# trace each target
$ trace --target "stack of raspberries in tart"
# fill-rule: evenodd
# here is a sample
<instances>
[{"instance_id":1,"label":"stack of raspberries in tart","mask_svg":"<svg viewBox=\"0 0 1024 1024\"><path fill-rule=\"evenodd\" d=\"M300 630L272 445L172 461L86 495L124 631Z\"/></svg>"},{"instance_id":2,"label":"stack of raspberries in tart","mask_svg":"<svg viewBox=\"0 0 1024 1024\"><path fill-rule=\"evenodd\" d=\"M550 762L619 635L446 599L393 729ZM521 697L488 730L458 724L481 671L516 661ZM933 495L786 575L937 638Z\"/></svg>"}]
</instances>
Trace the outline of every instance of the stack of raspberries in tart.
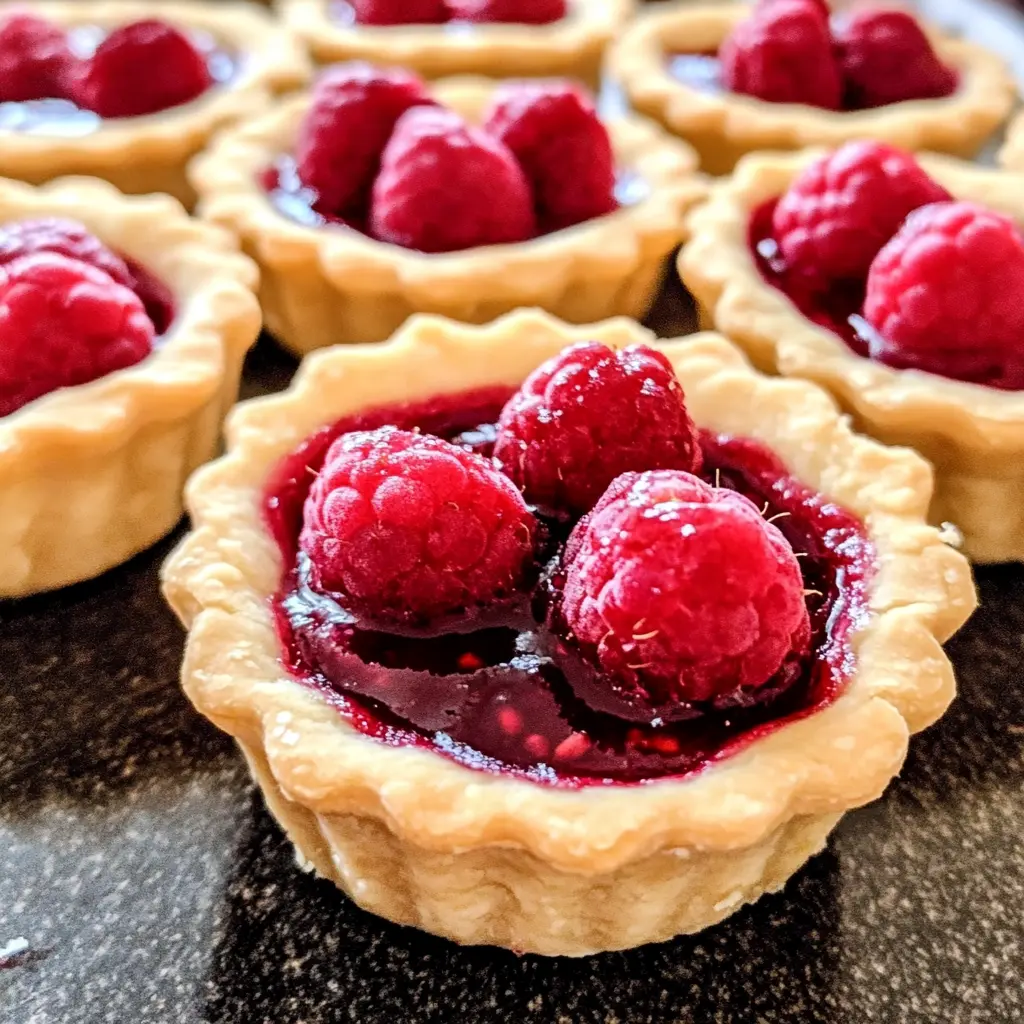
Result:
<instances>
[{"instance_id":1,"label":"stack of raspberries in tart","mask_svg":"<svg viewBox=\"0 0 1024 1024\"><path fill-rule=\"evenodd\" d=\"M597 86L605 49L633 14L634 0L278 0L285 23L300 36L320 64L356 59L412 69L429 78L471 74L494 78L566 76Z\"/></svg>"},{"instance_id":2,"label":"stack of raspberries in tart","mask_svg":"<svg viewBox=\"0 0 1024 1024\"><path fill-rule=\"evenodd\" d=\"M260 316L254 293L256 270L222 231L190 220L181 206L168 196L125 197L105 182L81 178L38 187L0 179L0 597L18 597L88 579L129 558L167 533L182 516L182 489L188 474L215 454L222 417L237 398L242 359L259 332Z\"/></svg>"},{"instance_id":3,"label":"stack of raspberries in tart","mask_svg":"<svg viewBox=\"0 0 1024 1024\"><path fill-rule=\"evenodd\" d=\"M630 116L602 120L581 88L561 80L515 81L499 84L462 80L429 88L410 72L353 62L324 71L310 94L288 99L268 114L224 133L191 168L203 217L230 228L262 267L262 304L269 329L290 349L299 353L338 342L383 341L413 313L431 312L474 323L487 322L516 308L538 306L577 323L619 314L642 318L658 292L668 258L682 238L683 212L704 195L692 149L643 119Z\"/></svg>"},{"instance_id":4,"label":"stack of raspberries in tart","mask_svg":"<svg viewBox=\"0 0 1024 1024\"><path fill-rule=\"evenodd\" d=\"M195 199L184 174L187 163L221 127L262 110L275 93L300 86L309 76L309 62L298 42L265 12L243 4L218 5L186 0L95 2L88 0L39 0L27 7L5 5L10 13L0 12L0 174L38 184L70 173L103 177L127 193L167 192L189 206Z\"/></svg>"},{"instance_id":5,"label":"stack of raspberries in tart","mask_svg":"<svg viewBox=\"0 0 1024 1024\"><path fill-rule=\"evenodd\" d=\"M376 913L467 943L487 943L547 954L581 954L636 945L704 927L784 882L816 850L844 811L877 797L904 759L909 734L938 718L953 694L952 671L940 646L975 606L968 565L924 520L932 481L922 459L853 435L829 399L811 384L762 378L720 337L661 342L625 319L575 329L537 312L519 312L481 329L418 316L388 345L336 348L310 356L288 393L242 406L229 422L229 454L195 476L188 489L195 530L164 568L166 596L190 629L183 683L199 710L238 739L272 809L307 862Z\"/></svg>"},{"instance_id":6,"label":"stack of raspberries in tart","mask_svg":"<svg viewBox=\"0 0 1024 1024\"><path fill-rule=\"evenodd\" d=\"M950 37L922 24L906 10L861 3L832 15L825 0L760 0L754 5L674 5L637 21L610 50L610 68L622 83L633 106L691 142L700 153L703 170L718 174L729 172L744 154L760 150L793 150L812 145L837 145L854 139L877 139L911 150L929 150L973 157L1010 114L1017 94L1013 79L999 57L972 43Z\"/></svg>"},{"instance_id":7,"label":"stack of raspberries in tart","mask_svg":"<svg viewBox=\"0 0 1024 1024\"><path fill-rule=\"evenodd\" d=\"M939 157L910 155L879 143L854 143L833 152L749 156L692 219L692 239L680 256L679 273L702 307L706 321L739 343L759 365L822 383L854 414L861 430L885 442L913 446L933 463L937 473L931 520L954 523L963 531L967 554L980 562L1024 559L1024 357L1020 354L1024 327L1024 202L1016 176Z\"/></svg>"}]
</instances>

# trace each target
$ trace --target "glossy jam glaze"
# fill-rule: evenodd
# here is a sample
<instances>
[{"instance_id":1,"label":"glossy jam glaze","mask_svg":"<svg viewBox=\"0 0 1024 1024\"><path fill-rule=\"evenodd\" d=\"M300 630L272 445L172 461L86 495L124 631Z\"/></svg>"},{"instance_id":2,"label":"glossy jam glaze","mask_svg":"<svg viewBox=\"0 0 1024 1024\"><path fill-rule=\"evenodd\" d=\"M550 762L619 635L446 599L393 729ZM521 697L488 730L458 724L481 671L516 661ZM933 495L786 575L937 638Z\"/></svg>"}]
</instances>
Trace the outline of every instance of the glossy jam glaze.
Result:
<instances>
[{"instance_id":1,"label":"glossy jam glaze","mask_svg":"<svg viewBox=\"0 0 1024 1024\"><path fill-rule=\"evenodd\" d=\"M826 292L812 290L789 271L773 235L772 218L779 199L773 199L753 210L749 224L749 243L753 257L764 280L786 295L804 317L840 337L853 352L864 358L872 358L871 349L886 352L885 364L897 369L912 368L900 362L896 354L888 355L890 346L871 345L871 340L879 338L875 328L862 317L867 282L854 280L833 283ZM938 350L933 362L928 368L928 372L954 380L964 381L1006 391L1024 391L1024 378L1000 364L994 364L990 371L975 377L967 378L943 367Z\"/></svg>"},{"instance_id":2,"label":"glossy jam glaze","mask_svg":"<svg viewBox=\"0 0 1024 1024\"><path fill-rule=\"evenodd\" d=\"M317 192L302 183L293 156L281 155L272 165L263 172L261 183L272 205L283 216L307 227L347 227L365 234L365 224L358 220L346 221L326 211L319 205ZM650 187L645 178L632 170L620 170L617 175L615 186L615 197L621 207L629 207L642 201L650 195Z\"/></svg>"},{"instance_id":3,"label":"glossy jam glaze","mask_svg":"<svg viewBox=\"0 0 1024 1024\"><path fill-rule=\"evenodd\" d=\"M696 713L692 719L670 725L630 721L596 710L581 699L597 675L546 622L559 588L559 552L572 523L546 521L547 547L538 560L536 586L517 601L437 625L430 632L385 632L362 623L331 596L314 593L306 584L306 569L297 547L305 498L331 442L343 432L392 424L445 437L487 456L491 449L497 415L511 392L493 389L406 406L373 410L322 429L276 468L266 487L264 509L267 525L280 546L285 572L274 606L286 664L292 674L324 695L356 729L387 744L429 746L468 767L523 776L548 784L573 787L685 776L733 753L781 725L825 707L840 694L854 668L849 636L867 617L867 590L874 567L874 549L856 518L791 478L772 453L755 441L703 434L706 478L745 493L762 506L800 554L813 630L812 653L784 678L775 680L739 706Z\"/></svg>"},{"instance_id":4,"label":"glossy jam glaze","mask_svg":"<svg viewBox=\"0 0 1024 1024\"><path fill-rule=\"evenodd\" d=\"M100 128L105 119L92 111L81 108L69 99L49 98L29 101L0 103L0 130L40 136L51 136L67 139L80 138L91 134ZM192 32L189 37L197 49L205 55L213 84L211 88L230 82L238 72L239 60L220 46L213 37L206 33ZM91 26L81 26L69 30L68 37L72 50L80 57L87 58L103 40L105 34L102 29Z\"/></svg>"}]
</instances>

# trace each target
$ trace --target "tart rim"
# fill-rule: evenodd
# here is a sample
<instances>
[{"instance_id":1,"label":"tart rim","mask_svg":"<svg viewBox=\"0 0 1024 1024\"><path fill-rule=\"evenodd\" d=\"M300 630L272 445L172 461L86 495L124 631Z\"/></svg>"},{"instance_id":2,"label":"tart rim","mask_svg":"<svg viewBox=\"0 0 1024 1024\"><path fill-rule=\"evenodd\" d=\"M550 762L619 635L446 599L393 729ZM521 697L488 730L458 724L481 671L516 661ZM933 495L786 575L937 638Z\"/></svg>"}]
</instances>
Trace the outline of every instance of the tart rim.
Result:
<instances>
[{"instance_id":1,"label":"tart rim","mask_svg":"<svg viewBox=\"0 0 1024 1024\"><path fill-rule=\"evenodd\" d=\"M326 0L278 0L277 5L284 24L303 39L316 59L321 62L348 59L380 60L392 64L415 67L421 64L462 66L467 58L489 58L496 67L516 62L519 58L536 58L539 43L549 57L564 61L579 59L590 49L607 43L633 12L636 0L568 0L575 9L571 16L549 24L489 23L475 27L471 33L455 36L448 32L444 25L344 26L332 20L325 14Z\"/></svg>"},{"instance_id":2,"label":"tart rim","mask_svg":"<svg viewBox=\"0 0 1024 1024\"><path fill-rule=\"evenodd\" d=\"M180 157L187 136L208 137L217 127L258 112L273 93L301 85L311 76L311 63L297 40L274 21L269 11L248 3L234 2L212 5L194 0L33 0L30 10L65 27L86 24L112 29L137 19L160 18L178 27L196 28L229 45L239 61L236 75L227 83L216 83L194 100L151 114L122 118L101 118L95 129L80 138L0 130L5 149L0 164L8 176L45 172L45 164L85 158L100 164L130 157L142 151L149 159L165 155L168 162Z\"/></svg>"},{"instance_id":3,"label":"tart rim","mask_svg":"<svg viewBox=\"0 0 1024 1024\"><path fill-rule=\"evenodd\" d=\"M623 318L577 328L532 309L513 313L481 328L416 315L389 343L325 349L307 358L288 392L241 405L228 420L228 454L193 476L186 493L195 528L163 567L164 595L190 630L182 682L196 708L248 748L265 752L271 772L289 799L318 814L354 814L377 819L403 840L433 850L455 853L479 847L512 846L568 872L597 875L665 849L731 850L756 844L791 818L846 810L877 797L902 764L909 734L936 720L953 696L953 672L939 645L963 623L975 604L968 563L923 521L931 493L931 471L917 455L855 436L825 393L803 381L766 379L751 368L733 345L714 335L660 343L679 371L692 408L735 398L713 429L771 411L750 433L805 464L802 480L816 467L819 487L861 514L880 553L870 601L876 617L854 639L861 663L845 692L829 707L785 726L693 776L632 785L563 790L464 767L429 749L388 746L356 731L320 695L286 674L269 600L281 584L280 552L262 523L263 487L270 468L322 425L364 408L502 384L518 385L541 360L583 336L612 344L653 343L651 333ZM826 439L844 459L839 465L819 465ZM817 439L813 453L803 439Z\"/></svg>"},{"instance_id":4,"label":"tart rim","mask_svg":"<svg viewBox=\"0 0 1024 1024\"><path fill-rule=\"evenodd\" d=\"M516 301L522 279L548 281L552 290L584 274L608 278L635 264L637 252L650 237L682 240L683 211L703 197L706 189L696 172L697 156L687 144L668 135L651 121L632 115L603 121L609 129L617 157L626 156L650 182L651 194L638 202L607 215L519 243L479 247L447 253L426 254L375 240L354 230L300 224L276 210L258 176L292 148L298 124L312 100L307 94L284 99L263 115L225 131L190 167L191 182L200 196L199 217L227 226L241 238L246 251L255 251L259 262L288 264L314 260L326 280L340 290L378 291L386 287L400 289L412 305L427 305L472 292L488 299ZM430 91L445 104L470 118L481 113L496 84L485 79L467 76L436 85Z\"/></svg>"},{"instance_id":5,"label":"tart rim","mask_svg":"<svg viewBox=\"0 0 1024 1024\"><path fill-rule=\"evenodd\" d=\"M759 362L765 361L783 375L809 378L842 398L873 431L927 430L981 455L1024 450L1024 391L1005 391L920 370L893 368L854 353L838 335L807 320L785 294L764 280L751 253L748 240L749 218L759 204L781 195L803 167L828 153L829 149L812 149L792 154L751 154L740 161L732 178L713 187L706 203L689 216L691 236L676 261L679 275L707 311L718 331L737 340ZM932 154L914 155L921 167L958 199L972 200L1008 214L1024 225L1024 177Z\"/></svg>"},{"instance_id":6,"label":"tart rim","mask_svg":"<svg viewBox=\"0 0 1024 1024\"><path fill-rule=\"evenodd\" d=\"M1017 95L1016 85L1000 59L980 45L952 37L917 17L941 59L960 73L961 83L952 95L935 100L913 100L854 111L832 111L801 104L780 104L728 92L710 94L694 89L674 78L665 67L665 35L669 32L685 35L687 28L703 27L721 43L732 27L753 9L746 4L674 6L641 14L610 49L607 63L634 105L646 111L656 111L659 120L684 137L692 131L718 132L728 143L746 146L749 150L798 149L814 145L837 145L854 138L875 138L910 150L945 149L955 137L966 140L990 133L1007 118Z\"/></svg>"}]
</instances>

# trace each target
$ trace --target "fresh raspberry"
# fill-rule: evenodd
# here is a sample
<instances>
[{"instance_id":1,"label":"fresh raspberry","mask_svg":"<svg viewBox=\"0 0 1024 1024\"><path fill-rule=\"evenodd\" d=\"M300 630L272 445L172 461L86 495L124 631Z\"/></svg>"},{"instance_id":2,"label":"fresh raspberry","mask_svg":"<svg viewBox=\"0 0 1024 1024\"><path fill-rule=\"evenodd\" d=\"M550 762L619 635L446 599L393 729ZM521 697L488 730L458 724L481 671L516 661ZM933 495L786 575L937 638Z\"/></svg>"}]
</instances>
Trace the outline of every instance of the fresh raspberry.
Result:
<instances>
[{"instance_id":1,"label":"fresh raspberry","mask_svg":"<svg viewBox=\"0 0 1024 1024\"><path fill-rule=\"evenodd\" d=\"M948 200L949 193L926 174L912 156L876 141L851 142L813 162L799 175L777 205L773 217L773 233L781 253L791 271L815 287L826 287L832 282L846 279L863 281L874 258L912 211L926 204Z\"/></svg>"},{"instance_id":2,"label":"fresh raspberry","mask_svg":"<svg viewBox=\"0 0 1024 1024\"><path fill-rule=\"evenodd\" d=\"M26 13L11 14L0 23L0 102L19 102L49 98L62 98L67 95L79 63L70 49L63 29L41 17Z\"/></svg>"},{"instance_id":3,"label":"fresh raspberry","mask_svg":"<svg viewBox=\"0 0 1024 1024\"><path fill-rule=\"evenodd\" d=\"M852 109L872 108L902 101L945 97L956 90L958 83L958 74L939 60L927 37L913 16L903 11L867 7L855 11L842 20L836 32L836 53L845 82L845 103Z\"/></svg>"},{"instance_id":4,"label":"fresh raspberry","mask_svg":"<svg viewBox=\"0 0 1024 1024\"><path fill-rule=\"evenodd\" d=\"M868 339L871 357L894 366L919 368L963 380L1017 389L1024 386L1024 241L1016 224L1007 217L966 201L929 205L910 215L900 232L883 248L872 265L867 282L864 317L878 334Z\"/></svg>"},{"instance_id":5,"label":"fresh raspberry","mask_svg":"<svg viewBox=\"0 0 1024 1024\"><path fill-rule=\"evenodd\" d=\"M356 216L365 212L373 182L379 171L381 156L399 118L412 106L434 104L422 82L412 73L398 68L382 69L360 61L331 67L320 76L313 91L312 103L300 130L296 152L298 171L303 183L318 192L318 209L340 215Z\"/></svg>"},{"instance_id":6,"label":"fresh raspberry","mask_svg":"<svg viewBox=\"0 0 1024 1024\"><path fill-rule=\"evenodd\" d=\"M683 471L656 471L619 477L590 514L577 525L566 552L563 614L570 631L608 676L617 695L666 719L681 717L695 705L724 701L766 686L791 655L802 655L809 647L810 627L799 564L789 543L776 527L763 519L753 502L733 491L715 488Z\"/></svg>"},{"instance_id":7,"label":"fresh raspberry","mask_svg":"<svg viewBox=\"0 0 1024 1024\"><path fill-rule=\"evenodd\" d=\"M551 23L566 18L568 6L567 0L447 0L447 5L452 19L477 23L514 23L538 25Z\"/></svg>"},{"instance_id":8,"label":"fresh raspberry","mask_svg":"<svg viewBox=\"0 0 1024 1024\"><path fill-rule=\"evenodd\" d=\"M138 362L151 352L155 332L139 298L93 266L51 252L21 257L0 269L0 416L8 415L32 400L61 387L83 384Z\"/></svg>"},{"instance_id":9,"label":"fresh raspberry","mask_svg":"<svg viewBox=\"0 0 1024 1024\"><path fill-rule=\"evenodd\" d=\"M147 19L128 24L111 32L95 51L78 83L76 99L81 106L107 118L139 116L158 112L193 100L214 84L206 59L182 31L158 19Z\"/></svg>"},{"instance_id":10,"label":"fresh raspberry","mask_svg":"<svg viewBox=\"0 0 1024 1024\"><path fill-rule=\"evenodd\" d=\"M412 24L434 24L443 22L448 18L444 0L350 0L356 22L365 25L390 26Z\"/></svg>"},{"instance_id":11,"label":"fresh raspberry","mask_svg":"<svg viewBox=\"0 0 1024 1024\"><path fill-rule=\"evenodd\" d=\"M575 85L558 82L509 83L498 88L483 129L507 145L524 170L533 190L538 217L544 230L556 230L607 214L619 208L615 195L615 160L609 135L589 98Z\"/></svg>"},{"instance_id":12,"label":"fresh raspberry","mask_svg":"<svg viewBox=\"0 0 1024 1024\"><path fill-rule=\"evenodd\" d=\"M76 221L53 217L11 222L0 226L0 268L23 256L46 252L55 253L90 265L106 273L117 283L134 291L135 278L123 259L112 251L83 225Z\"/></svg>"},{"instance_id":13,"label":"fresh raspberry","mask_svg":"<svg viewBox=\"0 0 1024 1024\"><path fill-rule=\"evenodd\" d=\"M521 488L530 503L580 514L588 511L616 477L630 470L665 469L697 471L702 459L694 425L686 409L682 389L666 356L642 344L616 352L597 342L575 344L536 369L506 405L501 414L494 455L508 476Z\"/></svg>"},{"instance_id":14,"label":"fresh raspberry","mask_svg":"<svg viewBox=\"0 0 1024 1024\"><path fill-rule=\"evenodd\" d=\"M374 618L415 622L426 621L511 594L522 583L534 549L535 520L513 485L486 459L435 437L384 427L376 431L348 433L334 442L307 499L300 544L311 560L315 582L322 590L344 595L353 610Z\"/></svg>"},{"instance_id":15,"label":"fresh raspberry","mask_svg":"<svg viewBox=\"0 0 1024 1024\"><path fill-rule=\"evenodd\" d=\"M486 245L519 242L534 236L536 229L531 193L524 173L507 147L478 129L469 126L453 111L419 106L406 112L399 121L382 157L381 170L373 188L369 232L379 240L428 253L448 252Z\"/></svg>"},{"instance_id":16,"label":"fresh raspberry","mask_svg":"<svg viewBox=\"0 0 1024 1024\"><path fill-rule=\"evenodd\" d=\"M828 109L839 109L842 96L840 73L833 52L828 20L816 0L775 0L755 8L748 18L738 24L719 51L724 82L730 90L774 103L801 103Z\"/></svg>"}]
</instances>

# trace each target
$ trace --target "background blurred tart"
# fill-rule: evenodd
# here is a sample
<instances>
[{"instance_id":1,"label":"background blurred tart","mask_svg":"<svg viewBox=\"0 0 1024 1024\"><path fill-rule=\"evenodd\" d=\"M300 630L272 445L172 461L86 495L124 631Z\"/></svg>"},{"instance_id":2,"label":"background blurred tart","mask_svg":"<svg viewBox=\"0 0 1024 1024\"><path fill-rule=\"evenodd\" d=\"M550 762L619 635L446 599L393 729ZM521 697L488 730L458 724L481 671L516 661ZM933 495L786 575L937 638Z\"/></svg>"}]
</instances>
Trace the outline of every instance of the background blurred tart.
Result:
<instances>
[{"instance_id":1,"label":"background blurred tart","mask_svg":"<svg viewBox=\"0 0 1024 1024\"><path fill-rule=\"evenodd\" d=\"M30 5L0 5L0 174L38 184L68 174L86 174L104 178L126 193L166 192L189 206L195 199L184 174L187 163L220 128L265 109L273 95L302 85L309 75L309 61L298 41L267 12L243 3L209 4L184 0L67 2L40 0Z\"/></svg>"},{"instance_id":2,"label":"background blurred tart","mask_svg":"<svg viewBox=\"0 0 1024 1024\"><path fill-rule=\"evenodd\" d=\"M408 68L428 78L469 74L497 78L551 76L575 78L596 87L605 49L633 13L634 0L401 0L365 0L352 4L330 0L278 0L278 7L287 25L302 38L319 64L355 59ZM420 22L411 22L414 10ZM362 22L356 10L362 9Z\"/></svg>"},{"instance_id":3,"label":"background blurred tart","mask_svg":"<svg viewBox=\"0 0 1024 1024\"><path fill-rule=\"evenodd\" d=\"M353 62L323 73L312 94L287 99L268 113L226 132L192 166L201 216L231 229L262 269L261 298L267 326L284 345L298 354L338 342L383 341L413 313L431 312L470 322L485 322L520 306L540 306L575 323L620 313L641 319L658 293L667 258L682 238L683 212L704 194L693 150L644 119L628 116L600 121L587 95L569 82L551 81L494 84L481 80L452 80L430 91L411 73Z\"/></svg>"},{"instance_id":4,"label":"background blurred tart","mask_svg":"<svg viewBox=\"0 0 1024 1024\"><path fill-rule=\"evenodd\" d=\"M201 712L238 740L269 805L305 861L373 912L453 939L554 956L630 947L706 927L785 881L819 848L844 811L876 798L901 765L910 734L937 719L952 697L954 679L940 644L965 621L975 602L968 564L926 523L931 471L915 454L857 437L825 394L807 382L762 378L725 340L709 335L662 343L626 319L576 328L527 310L482 328L417 316L387 345L335 348L310 355L288 393L241 405L230 419L228 454L196 475L187 489L194 530L164 567L165 594L190 631L183 672L184 689ZM709 572L714 580L681 600L660 602L657 595ZM589 466L605 478L630 466L595 500ZM590 647L595 608L607 618ZM632 621L642 603L652 619Z\"/></svg>"},{"instance_id":5,"label":"background blurred tart","mask_svg":"<svg viewBox=\"0 0 1024 1024\"><path fill-rule=\"evenodd\" d=\"M632 105L693 144L701 154L702 168L713 174L727 173L745 153L760 150L792 150L814 145L835 146L852 139L877 139L910 150L931 150L972 158L1010 114L1017 91L1000 57L971 42L955 39L919 22L908 13L874 5L855 6L830 20L822 0L766 0L755 6L674 4L640 16L609 51L609 69L623 86Z\"/></svg>"},{"instance_id":6,"label":"background blurred tart","mask_svg":"<svg viewBox=\"0 0 1024 1024\"><path fill-rule=\"evenodd\" d=\"M835 395L864 432L887 443L912 446L934 463L937 478L931 513L932 522L951 521L963 531L966 551L975 560L986 562L1024 559L1024 477L1020 471L1024 439L1024 351L1018 342L1024 331L1024 260L1022 183L1018 176L927 154L913 157L879 144L858 142L833 153L818 150L792 155L753 155L741 161L732 180L718 185L708 203L691 218L692 239L678 259L681 277L697 299L705 320L734 340L762 367L816 381Z\"/></svg>"},{"instance_id":7,"label":"background blurred tart","mask_svg":"<svg viewBox=\"0 0 1024 1024\"><path fill-rule=\"evenodd\" d=\"M177 202L168 196L125 197L106 182L67 178L40 188L0 179L0 519L0 597L18 597L91 578L132 557L167 533L182 516L182 488L189 473L216 453L222 418L236 399L243 357L260 330L255 267L221 230L190 220Z\"/></svg>"}]
</instances>

